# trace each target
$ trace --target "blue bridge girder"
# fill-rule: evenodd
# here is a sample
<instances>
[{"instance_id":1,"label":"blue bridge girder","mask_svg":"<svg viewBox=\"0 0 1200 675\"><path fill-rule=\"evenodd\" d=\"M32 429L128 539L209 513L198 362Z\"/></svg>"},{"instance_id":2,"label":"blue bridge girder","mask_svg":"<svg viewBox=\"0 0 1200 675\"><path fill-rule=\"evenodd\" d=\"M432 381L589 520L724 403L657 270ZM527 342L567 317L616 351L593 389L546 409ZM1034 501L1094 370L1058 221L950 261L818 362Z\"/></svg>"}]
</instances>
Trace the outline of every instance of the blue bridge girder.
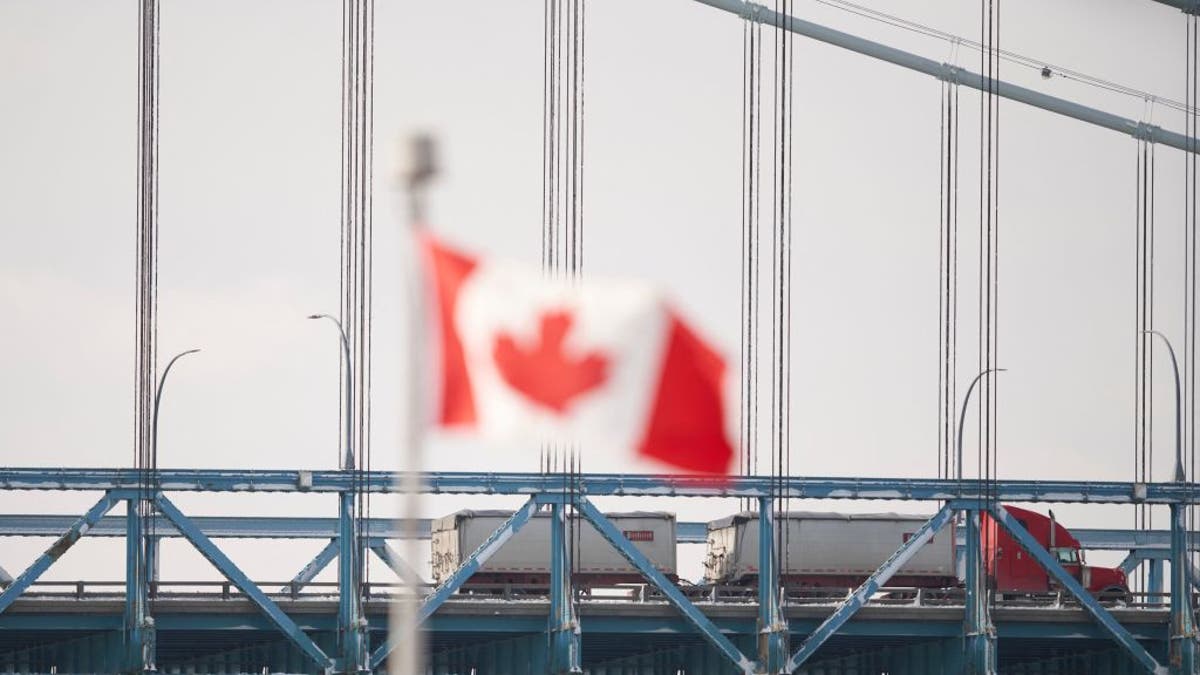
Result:
<instances>
[{"instance_id":1,"label":"blue bridge girder","mask_svg":"<svg viewBox=\"0 0 1200 675\"><path fill-rule=\"evenodd\" d=\"M767 600L730 602L684 593L659 573L589 500L595 496L753 497L770 514L777 497L925 501L939 515L929 523L930 535L954 513L987 511L1027 547L1041 566L1075 597L1069 606L994 608L990 614L991 640L1015 646L1047 639L1075 641L1093 652L1107 644L1116 659L1149 672L1185 672L1167 658L1195 639L1191 618L1178 619L1190 601L1135 609L1112 608L1095 601L1028 535L984 498L975 481L904 479L792 477L780 484L761 477L734 477L718 483L709 478L600 474L571 477L574 491L564 491L564 477L540 473L440 473L422 475L422 488L426 493L511 495L527 503L447 583L427 597L425 618L434 651L483 635L554 635L544 663L582 673L598 658L618 658L612 649L662 649L650 636L668 636L721 655L715 662L744 673L800 672L825 658L844 657L849 645L869 650L916 640L952 640L965 645L962 604L878 604L880 587L918 543L905 545L840 606L793 604L774 596L774 583L759 583L756 595L767 593ZM221 634L221 654L242 654L240 643L276 639L301 672L342 671L344 659L332 656L344 640L345 625L338 608L348 592L360 596L363 609L361 631L372 669L387 667L386 613L393 589L335 588L335 594L296 596L296 585L269 593L243 574L214 541L215 537L327 539L326 547L300 575L302 584L336 556L341 531L363 532L331 518L194 518L183 514L164 494L172 492L306 492L344 495L359 487L342 472L163 470L153 500L162 526L155 536L184 536L218 567L240 592L184 596L160 589L153 606L156 646L172 656L151 661L168 668L183 635ZM0 516L0 536L61 535L54 545L0 595L0 670L10 654L30 654L9 644L36 635L54 644L83 634L121 632L123 597L47 592L31 585L65 550L62 544L86 535L123 536L131 526L126 518L103 517L113 502L130 499L140 480L136 471L100 469L0 469L0 490L83 490L103 492L102 500L85 516ZM536 509L572 509L592 523L615 549L639 570L656 592L626 601L580 602L565 574L547 598L505 602L501 613L492 599L476 599L454 592ZM1003 502L1169 504L1176 514L1191 506L1194 484L1065 481L1002 481L988 492ZM1184 538L1176 524L1173 532L1076 531L1099 548L1128 548L1141 561L1165 558L1184 565L1197 537ZM403 529L377 518L366 526L361 545L404 573L406 567L385 544ZM373 471L364 484L373 492L394 492L398 475ZM703 542L704 523L683 523L677 543ZM788 644L801 645L790 660L778 658ZM967 588L967 597L980 595L982 588Z\"/></svg>"},{"instance_id":2,"label":"blue bridge girder","mask_svg":"<svg viewBox=\"0 0 1200 675\"><path fill-rule=\"evenodd\" d=\"M985 486L977 480L898 478L790 477L778 481L766 476L734 476L717 481L705 476L672 476L613 474L589 474L570 479L554 474L526 473L428 472L420 475L421 492L428 494L470 494L529 495L573 489L589 496L719 497L939 501L987 497L1007 502L1136 504L1187 503L1195 498L1197 483L1137 483L1121 481L1051 481L1002 479ZM339 493L357 489L374 493L399 493L403 474L390 471L366 472L361 479L344 471L163 469L157 473L156 484L161 491ZM140 483L138 471L127 469L21 468L0 468L0 490L87 490L136 489Z\"/></svg>"}]
</instances>

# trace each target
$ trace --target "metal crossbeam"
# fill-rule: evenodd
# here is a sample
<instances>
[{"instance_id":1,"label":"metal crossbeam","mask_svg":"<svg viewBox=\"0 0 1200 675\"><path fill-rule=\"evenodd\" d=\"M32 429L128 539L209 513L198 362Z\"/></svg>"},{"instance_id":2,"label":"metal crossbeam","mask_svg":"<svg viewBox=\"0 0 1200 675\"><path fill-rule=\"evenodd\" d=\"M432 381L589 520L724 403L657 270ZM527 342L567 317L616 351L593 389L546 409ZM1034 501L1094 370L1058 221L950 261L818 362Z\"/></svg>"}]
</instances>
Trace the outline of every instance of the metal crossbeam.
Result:
<instances>
[{"instance_id":1,"label":"metal crossbeam","mask_svg":"<svg viewBox=\"0 0 1200 675\"><path fill-rule=\"evenodd\" d=\"M954 512L950 505L946 505L929 520L922 525L904 544L849 596L840 605L804 642L789 660L785 668L788 673L794 672L802 665L860 609L864 606L875 593L951 520Z\"/></svg>"},{"instance_id":2,"label":"metal crossbeam","mask_svg":"<svg viewBox=\"0 0 1200 675\"><path fill-rule=\"evenodd\" d=\"M569 479L556 475L528 473L429 472L419 476L420 491L430 494L495 494L528 495L566 491L572 479L579 490L590 496L660 496L838 499L870 499L938 501L991 498L1014 502L1091 503L1125 504L1136 503L1165 504L1187 502L1200 488L1194 483L1158 483L1136 484L1145 488L1145 497L1135 493L1133 482L1002 480L990 484L986 496L982 482L972 480L938 479L825 477L788 477L780 484L769 477L733 476L717 482L706 476L663 476L611 474L589 474ZM337 493L353 489L355 478L342 471L313 471L160 469L162 491L257 492L304 492ZM103 490L138 487L139 475L130 469L0 468L0 490ZM401 472L377 471L365 473L362 490L375 493L397 493L403 477Z\"/></svg>"},{"instance_id":3,"label":"metal crossbeam","mask_svg":"<svg viewBox=\"0 0 1200 675\"><path fill-rule=\"evenodd\" d=\"M294 621L286 614L255 584L193 523L168 499L161 494L156 496L154 502L162 514L173 523L189 542L232 583L248 597L289 640L320 668L330 668L333 662Z\"/></svg>"},{"instance_id":4,"label":"metal crossbeam","mask_svg":"<svg viewBox=\"0 0 1200 675\"><path fill-rule=\"evenodd\" d=\"M328 539L338 536L338 518L320 517L235 516L195 516L190 519L210 538L291 539ZM73 514L0 514L0 536L20 536L24 537L57 536L67 529L77 518ZM401 539L407 536L406 521L390 518L359 519L366 529L365 536L373 538ZM124 537L126 526L124 516L107 515L89 531L89 537ZM169 521L157 515L152 517L148 528L155 532L156 537L178 538L182 536ZM430 535L430 519L424 518L415 521L418 537L427 539Z\"/></svg>"},{"instance_id":5,"label":"metal crossbeam","mask_svg":"<svg viewBox=\"0 0 1200 675\"><path fill-rule=\"evenodd\" d=\"M295 593L302 589L338 556L338 539L331 539L311 561L305 565L287 585L280 589L280 593Z\"/></svg>"},{"instance_id":6,"label":"metal crossbeam","mask_svg":"<svg viewBox=\"0 0 1200 675\"><path fill-rule=\"evenodd\" d=\"M575 498L574 505L579 511L613 547L665 596L670 603L692 624L707 641L744 673L753 674L756 666L753 661L745 656L730 640L657 569L585 496Z\"/></svg>"},{"instance_id":7,"label":"metal crossbeam","mask_svg":"<svg viewBox=\"0 0 1200 675\"><path fill-rule=\"evenodd\" d=\"M1149 672L1156 673L1161 671L1162 667L1123 626L1112 617L1086 589L1058 563L1044 547L1001 506L990 509L989 514L1006 529L1013 537L1055 580L1059 584L1073 595L1084 609L1093 617L1131 657Z\"/></svg>"},{"instance_id":8,"label":"metal crossbeam","mask_svg":"<svg viewBox=\"0 0 1200 675\"><path fill-rule=\"evenodd\" d=\"M539 501L531 498L483 542L459 567L456 571L423 600L418 611L417 622L422 623L435 613L439 607L465 583L476 571L527 523L539 507ZM396 642L390 637L385 643L375 650L370 659L371 668L379 667L396 646Z\"/></svg>"},{"instance_id":9,"label":"metal crossbeam","mask_svg":"<svg viewBox=\"0 0 1200 675\"><path fill-rule=\"evenodd\" d=\"M42 554L0 594L0 613L4 612L15 600L85 534L89 528L114 506L121 496L110 492L104 495Z\"/></svg>"},{"instance_id":10,"label":"metal crossbeam","mask_svg":"<svg viewBox=\"0 0 1200 675\"><path fill-rule=\"evenodd\" d=\"M1197 152L1198 146L1185 135L1163 129L1157 126L1123 117L1024 87L990 78L973 72L794 17L776 12L762 5L741 0L696 0L703 4L813 39L935 77L971 87L978 90L990 90L1002 97L1052 112L1090 124L1127 134L1192 153Z\"/></svg>"}]
</instances>

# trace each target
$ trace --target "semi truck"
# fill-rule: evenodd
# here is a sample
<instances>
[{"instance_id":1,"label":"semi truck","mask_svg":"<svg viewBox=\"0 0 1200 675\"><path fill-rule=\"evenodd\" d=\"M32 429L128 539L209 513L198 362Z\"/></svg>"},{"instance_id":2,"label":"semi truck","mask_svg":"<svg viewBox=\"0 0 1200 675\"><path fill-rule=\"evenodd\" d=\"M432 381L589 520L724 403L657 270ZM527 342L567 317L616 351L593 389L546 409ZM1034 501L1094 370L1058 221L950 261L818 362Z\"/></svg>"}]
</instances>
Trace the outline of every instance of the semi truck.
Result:
<instances>
[{"instance_id":1,"label":"semi truck","mask_svg":"<svg viewBox=\"0 0 1200 675\"><path fill-rule=\"evenodd\" d=\"M861 514L792 512L778 515L783 549L779 557L781 584L790 587L853 587L862 583L931 516L889 513ZM1124 599L1129 594L1126 576L1123 570L1087 565L1077 539L1053 517L1011 505L1003 507L1092 594L1103 599ZM758 513L745 512L708 523L705 581L711 584L748 585L756 582L758 571ZM994 519L983 518L986 571L997 593L1024 594L1057 590L1053 579ZM888 582L894 586L944 589L963 585L956 571L955 528L953 522L927 542Z\"/></svg>"},{"instance_id":2,"label":"semi truck","mask_svg":"<svg viewBox=\"0 0 1200 675\"><path fill-rule=\"evenodd\" d=\"M1016 520L1086 589L1099 598L1109 600L1126 599L1129 594L1127 576L1121 569L1087 565L1078 540L1054 518L1052 510L1048 516L1026 509L1013 506L1004 506L1008 513ZM1056 582L1010 534L993 519L985 515L982 521L985 566L997 592L1014 594L1057 591Z\"/></svg>"},{"instance_id":3,"label":"semi truck","mask_svg":"<svg viewBox=\"0 0 1200 675\"><path fill-rule=\"evenodd\" d=\"M779 558L781 583L788 588L851 588L863 582L928 520L930 516L892 513L856 514L798 511L777 515L781 548ZM544 589L550 583L550 514L538 513L466 582L463 591L493 589L500 584L517 589ZM708 586L750 586L757 583L759 557L758 512L747 511L707 523L704 584ZM1093 595L1108 600L1128 598L1128 583L1123 570L1087 565L1077 539L1050 512L1049 516L1014 506L1003 506L1053 557ZM985 569L996 592L1013 595L1056 591L1054 579L995 521L985 516L982 521ZM514 512L503 510L463 510L432 521L431 558L435 584L444 581ZM644 583L643 577L588 522L572 517L575 584L582 588ZM895 587L945 589L961 587L955 523L949 524L921 548L887 583ZM668 512L627 512L605 514L616 526L669 580L678 581L676 550L676 515Z\"/></svg>"}]
</instances>

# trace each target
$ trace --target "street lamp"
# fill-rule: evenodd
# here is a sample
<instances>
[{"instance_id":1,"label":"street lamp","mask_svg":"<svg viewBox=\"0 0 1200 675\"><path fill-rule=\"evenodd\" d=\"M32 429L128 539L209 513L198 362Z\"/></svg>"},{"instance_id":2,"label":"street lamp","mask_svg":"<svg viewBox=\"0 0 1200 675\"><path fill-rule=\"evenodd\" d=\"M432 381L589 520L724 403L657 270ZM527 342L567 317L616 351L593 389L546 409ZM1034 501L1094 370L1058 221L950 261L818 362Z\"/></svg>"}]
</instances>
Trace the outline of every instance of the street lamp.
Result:
<instances>
[{"instance_id":1,"label":"street lamp","mask_svg":"<svg viewBox=\"0 0 1200 675\"><path fill-rule=\"evenodd\" d=\"M961 482L963 471L963 429L965 422L965 418L971 396L976 386L983 377L993 372L1004 372L1008 369L1000 368L994 368L982 371L977 375L971 383L964 398L960 414L957 435L957 479Z\"/></svg>"},{"instance_id":2,"label":"street lamp","mask_svg":"<svg viewBox=\"0 0 1200 675\"><path fill-rule=\"evenodd\" d=\"M983 576L982 546L980 528L985 507L977 503L975 515L964 511L967 539L964 579L966 587L967 652L974 655L971 672L993 672L995 661L994 641L995 635L989 616L985 590L982 586ZM963 471L962 453L963 429L971 395L979 382L988 374L994 372L1002 372L1006 369L996 368L982 371L972 381L964 398L960 414L957 438L957 478L961 483Z\"/></svg>"},{"instance_id":3,"label":"street lamp","mask_svg":"<svg viewBox=\"0 0 1200 675\"><path fill-rule=\"evenodd\" d=\"M1176 460L1174 481L1182 483L1185 479L1182 458L1182 435L1181 431L1182 417L1182 407L1179 370L1176 356L1171 343L1164 334L1156 330L1143 330L1143 334L1151 334L1162 339L1168 350L1173 369L1175 393L1175 434Z\"/></svg>"},{"instance_id":4,"label":"street lamp","mask_svg":"<svg viewBox=\"0 0 1200 675\"><path fill-rule=\"evenodd\" d=\"M196 348L181 352L172 358L164 369L157 385L154 402L152 421L152 436L151 457L155 467L157 467L158 420L161 398L164 385L167 377L172 367L178 360L187 355L197 353L202 350Z\"/></svg>"},{"instance_id":5,"label":"street lamp","mask_svg":"<svg viewBox=\"0 0 1200 675\"><path fill-rule=\"evenodd\" d=\"M339 591L338 624L345 672L359 672L359 667L367 661L366 621L361 607L361 585L363 553L363 538L358 529L359 523L354 504L356 489L339 493L339 527L338 584ZM337 327L342 345L346 371L345 404L346 413L345 426L346 453L342 469L349 470L355 468L352 445L353 413L353 375L349 341L340 321L329 314L313 314L306 317L311 320L328 319Z\"/></svg>"},{"instance_id":6,"label":"street lamp","mask_svg":"<svg viewBox=\"0 0 1200 675\"><path fill-rule=\"evenodd\" d=\"M1193 613L1188 570L1191 564L1187 556L1186 503L1172 502L1170 506L1171 526L1171 565L1172 571L1170 607L1171 613L1171 626L1168 656L1174 672L1178 666L1178 672L1194 672L1197 660ZM1175 388L1176 416L1176 449L1175 482L1182 483L1186 480L1182 460L1182 403L1178 365L1175 353L1169 339L1158 330L1145 330L1141 333L1149 333L1159 337L1165 343L1172 362Z\"/></svg>"},{"instance_id":7,"label":"street lamp","mask_svg":"<svg viewBox=\"0 0 1200 675\"><path fill-rule=\"evenodd\" d=\"M327 319L337 327L342 345L346 371L345 404L346 413L345 430L345 438L346 452L342 468L347 469L353 468L352 432L353 418L353 401L352 397L353 387L353 374L349 341L340 321L330 314L308 314L307 319L314 320Z\"/></svg>"}]
</instances>

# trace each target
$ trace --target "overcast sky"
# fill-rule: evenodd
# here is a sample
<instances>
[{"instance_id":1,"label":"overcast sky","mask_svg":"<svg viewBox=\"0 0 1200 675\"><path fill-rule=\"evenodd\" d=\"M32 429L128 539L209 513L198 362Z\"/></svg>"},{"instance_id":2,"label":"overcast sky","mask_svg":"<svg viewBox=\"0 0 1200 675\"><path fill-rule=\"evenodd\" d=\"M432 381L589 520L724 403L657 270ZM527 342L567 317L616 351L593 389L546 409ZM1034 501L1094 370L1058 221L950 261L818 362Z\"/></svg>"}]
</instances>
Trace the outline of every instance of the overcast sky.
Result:
<instances>
[{"instance_id":1,"label":"overcast sky","mask_svg":"<svg viewBox=\"0 0 1200 675\"><path fill-rule=\"evenodd\" d=\"M340 5L332 0L163 1L162 34L159 349L163 358L189 347L204 348L173 371L161 417L160 466L213 468L333 468L338 436L337 350L331 330L302 316L338 308ZM0 261L0 463L19 466L129 466L133 456L134 285L137 158L137 11L135 2L0 1ZM939 81L798 37L795 61L792 467L809 475L932 476L936 474ZM1001 105L1000 363L1006 367L1000 402L1000 476L1125 481L1133 477L1134 140L1008 101ZM742 21L689 0L605 0L587 3L585 274L645 278L668 288L694 322L736 363L739 331ZM376 2L374 463L377 469L396 466L399 374L399 201L393 189L397 139L418 130L436 134L444 171L431 194L430 219L436 232L481 252L537 262L541 250L542 3L426 3ZM1003 2L1002 48L1183 101L1185 17L1149 0ZM1162 148L1157 161L1157 326L1182 346L1182 153ZM963 311L960 392L973 374L978 95L961 91ZM1053 94L1183 131L1182 118L1138 100L1005 64L1000 76ZM814 2L797 1L795 14L946 62L950 46ZM184 497L177 499L189 513L334 514L332 497ZM426 448L429 469L536 469L536 454L433 439ZM873 7L978 41L978 6L948 1L872 3ZM241 543L230 548L252 576L290 577L320 545L299 543L285 566ZM86 544L110 556L68 556L54 574L67 578L121 574L120 546L113 542ZM96 495L2 494L6 512L81 512ZM618 501L605 507L671 509L686 519L711 519L738 508L734 501ZM1068 525L1133 523L1130 510L1064 507L1057 515ZM1171 412L1166 386L1157 393L1157 477L1168 477ZM15 574L45 543L4 544L0 564ZM163 564L190 575L204 566L178 545ZM428 515L443 515L467 501L428 500ZM963 49L958 64L977 71L979 55ZM883 505L921 513L930 505Z\"/></svg>"}]
</instances>

